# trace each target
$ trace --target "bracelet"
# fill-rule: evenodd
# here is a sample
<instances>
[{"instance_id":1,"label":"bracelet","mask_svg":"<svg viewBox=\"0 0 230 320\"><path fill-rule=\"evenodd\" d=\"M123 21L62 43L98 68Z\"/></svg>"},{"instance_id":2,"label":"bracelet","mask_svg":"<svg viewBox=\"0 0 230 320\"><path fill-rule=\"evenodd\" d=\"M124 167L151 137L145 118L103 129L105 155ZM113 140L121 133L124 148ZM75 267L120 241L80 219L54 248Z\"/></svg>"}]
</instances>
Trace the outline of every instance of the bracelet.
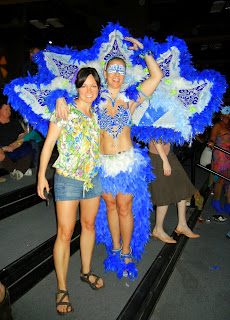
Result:
<instances>
[{"instance_id":1,"label":"bracelet","mask_svg":"<svg viewBox=\"0 0 230 320\"><path fill-rule=\"evenodd\" d=\"M18 142L18 145L21 146L21 144L22 143Z\"/></svg>"},{"instance_id":2,"label":"bracelet","mask_svg":"<svg viewBox=\"0 0 230 320\"><path fill-rule=\"evenodd\" d=\"M144 49L144 46L143 49L142 48L139 52L139 57L143 59L144 59L145 55L152 55L152 52L149 50Z\"/></svg>"}]
</instances>

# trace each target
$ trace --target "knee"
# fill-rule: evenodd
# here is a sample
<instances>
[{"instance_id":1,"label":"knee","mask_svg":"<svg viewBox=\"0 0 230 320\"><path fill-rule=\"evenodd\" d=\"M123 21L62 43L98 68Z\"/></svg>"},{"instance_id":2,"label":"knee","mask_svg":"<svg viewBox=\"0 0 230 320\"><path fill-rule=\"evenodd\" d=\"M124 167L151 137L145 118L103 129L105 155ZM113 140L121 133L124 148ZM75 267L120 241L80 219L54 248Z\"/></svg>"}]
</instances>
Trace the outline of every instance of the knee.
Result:
<instances>
[{"instance_id":1,"label":"knee","mask_svg":"<svg viewBox=\"0 0 230 320\"><path fill-rule=\"evenodd\" d=\"M127 216L131 211L132 213L132 203L130 202L126 203L119 203L117 204L118 210L120 216Z\"/></svg>"},{"instance_id":2,"label":"knee","mask_svg":"<svg viewBox=\"0 0 230 320\"><path fill-rule=\"evenodd\" d=\"M58 230L58 237L62 242L66 242L66 243L70 242L73 232L73 228L59 227Z\"/></svg>"},{"instance_id":3,"label":"knee","mask_svg":"<svg viewBox=\"0 0 230 320\"><path fill-rule=\"evenodd\" d=\"M83 230L85 230L93 232L95 231L95 219L91 219L89 220L85 220L81 221L81 226Z\"/></svg>"},{"instance_id":4,"label":"knee","mask_svg":"<svg viewBox=\"0 0 230 320\"><path fill-rule=\"evenodd\" d=\"M106 204L107 212L110 212L116 210L116 203L115 198L114 200L106 201Z\"/></svg>"},{"instance_id":5,"label":"knee","mask_svg":"<svg viewBox=\"0 0 230 320\"><path fill-rule=\"evenodd\" d=\"M1 148L0 151L0 162L4 161L5 157L5 154L3 150Z\"/></svg>"}]
</instances>

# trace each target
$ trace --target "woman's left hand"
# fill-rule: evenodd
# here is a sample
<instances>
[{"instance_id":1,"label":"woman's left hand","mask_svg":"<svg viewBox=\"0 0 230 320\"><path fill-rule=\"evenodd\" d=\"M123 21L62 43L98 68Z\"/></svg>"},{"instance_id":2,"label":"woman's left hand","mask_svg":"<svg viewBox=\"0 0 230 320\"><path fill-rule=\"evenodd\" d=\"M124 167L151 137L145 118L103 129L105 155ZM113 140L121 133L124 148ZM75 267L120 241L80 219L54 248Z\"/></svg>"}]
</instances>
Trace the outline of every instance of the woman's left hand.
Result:
<instances>
[{"instance_id":1,"label":"woman's left hand","mask_svg":"<svg viewBox=\"0 0 230 320\"><path fill-rule=\"evenodd\" d=\"M163 162L163 171L165 176L170 176L171 174L171 167L168 161L166 162L167 161Z\"/></svg>"},{"instance_id":2,"label":"woman's left hand","mask_svg":"<svg viewBox=\"0 0 230 320\"><path fill-rule=\"evenodd\" d=\"M128 47L128 49L138 51L139 49L143 49L144 45L143 47L143 44L136 39L131 37L125 37L124 40L127 41L131 42L133 45Z\"/></svg>"},{"instance_id":3,"label":"woman's left hand","mask_svg":"<svg viewBox=\"0 0 230 320\"><path fill-rule=\"evenodd\" d=\"M20 139L10 144L9 146L13 148L14 150L18 148L23 144L24 140L22 139Z\"/></svg>"},{"instance_id":4,"label":"woman's left hand","mask_svg":"<svg viewBox=\"0 0 230 320\"><path fill-rule=\"evenodd\" d=\"M14 150L15 149L11 146L5 146L1 149L5 152L13 152Z\"/></svg>"}]
</instances>

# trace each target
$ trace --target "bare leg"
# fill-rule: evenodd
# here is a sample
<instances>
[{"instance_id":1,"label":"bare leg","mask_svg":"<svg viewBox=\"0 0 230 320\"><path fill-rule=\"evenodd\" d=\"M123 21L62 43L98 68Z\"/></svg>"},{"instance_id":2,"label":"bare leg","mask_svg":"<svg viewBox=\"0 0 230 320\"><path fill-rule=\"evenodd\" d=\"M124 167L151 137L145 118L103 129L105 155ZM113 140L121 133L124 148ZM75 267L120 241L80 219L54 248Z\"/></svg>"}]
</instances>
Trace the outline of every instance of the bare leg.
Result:
<instances>
[{"instance_id":1,"label":"bare leg","mask_svg":"<svg viewBox=\"0 0 230 320\"><path fill-rule=\"evenodd\" d=\"M5 288L0 282L0 303L4 300L5 296Z\"/></svg>"},{"instance_id":2,"label":"bare leg","mask_svg":"<svg viewBox=\"0 0 230 320\"><path fill-rule=\"evenodd\" d=\"M168 209L168 205L164 206L158 206L156 209L156 224L154 229L157 233L161 233L164 232L163 227L164 220Z\"/></svg>"},{"instance_id":3,"label":"bare leg","mask_svg":"<svg viewBox=\"0 0 230 320\"><path fill-rule=\"evenodd\" d=\"M186 200L181 200L181 201L177 203L178 209L178 223L177 227L175 231L178 234L183 234L190 238L198 238L199 236L198 234L194 234L188 226L187 224L186 217Z\"/></svg>"},{"instance_id":4,"label":"bare leg","mask_svg":"<svg viewBox=\"0 0 230 320\"><path fill-rule=\"evenodd\" d=\"M91 262L94 244L95 244L95 221L98 210L99 209L100 197L97 197L92 199L82 200L80 202L80 206L81 210L80 211L81 228L80 246L81 256L82 270L82 274L87 274L91 269ZM103 285L103 280L100 278L96 286L99 288ZM97 279L93 276L89 276L89 281L93 283Z\"/></svg>"},{"instance_id":5,"label":"bare leg","mask_svg":"<svg viewBox=\"0 0 230 320\"><path fill-rule=\"evenodd\" d=\"M227 203L230 203L230 188L229 186L226 194L226 199Z\"/></svg>"},{"instance_id":6,"label":"bare leg","mask_svg":"<svg viewBox=\"0 0 230 320\"><path fill-rule=\"evenodd\" d=\"M4 320L13 320L12 315L11 309L10 302L9 298L6 292L6 288L0 283L0 319Z\"/></svg>"},{"instance_id":7,"label":"bare leg","mask_svg":"<svg viewBox=\"0 0 230 320\"><path fill-rule=\"evenodd\" d=\"M214 189L214 200L218 201L219 199L220 201L220 198L222 190L223 184L219 182L217 182L216 184L215 182Z\"/></svg>"},{"instance_id":8,"label":"bare leg","mask_svg":"<svg viewBox=\"0 0 230 320\"><path fill-rule=\"evenodd\" d=\"M158 238L162 241L168 243L176 243L176 241L170 237L169 236L164 230L163 227L164 220L168 209L168 205L164 206L158 206L156 210L156 224L153 230L152 234L155 239Z\"/></svg>"},{"instance_id":9,"label":"bare leg","mask_svg":"<svg viewBox=\"0 0 230 320\"><path fill-rule=\"evenodd\" d=\"M121 237L120 229L120 225L119 218L117 210L116 201L113 197L111 193L107 194L105 192L102 196L106 204L107 210L107 217L110 230L113 243L113 249L119 249L121 248L120 235Z\"/></svg>"},{"instance_id":10,"label":"bare leg","mask_svg":"<svg viewBox=\"0 0 230 320\"><path fill-rule=\"evenodd\" d=\"M117 196L116 197L117 206L118 210L120 227L122 242L123 243L122 250L122 254L126 254L130 252L130 244L132 236L134 224L134 222L132 210L132 204L133 198L131 194L125 194L125 195L119 192Z\"/></svg>"},{"instance_id":11,"label":"bare leg","mask_svg":"<svg viewBox=\"0 0 230 320\"><path fill-rule=\"evenodd\" d=\"M58 230L53 252L54 257L54 261L57 278L58 284L58 289L63 290L67 290L67 273L69 264L70 252L70 242L73 232L76 221L76 213L79 201L57 201L56 204L57 212ZM58 306L57 308L59 312L65 313L71 311L71 308L66 309L66 306ZM62 294L57 295L57 303L61 298ZM63 301L64 302L69 301L69 297L67 295Z\"/></svg>"}]
</instances>

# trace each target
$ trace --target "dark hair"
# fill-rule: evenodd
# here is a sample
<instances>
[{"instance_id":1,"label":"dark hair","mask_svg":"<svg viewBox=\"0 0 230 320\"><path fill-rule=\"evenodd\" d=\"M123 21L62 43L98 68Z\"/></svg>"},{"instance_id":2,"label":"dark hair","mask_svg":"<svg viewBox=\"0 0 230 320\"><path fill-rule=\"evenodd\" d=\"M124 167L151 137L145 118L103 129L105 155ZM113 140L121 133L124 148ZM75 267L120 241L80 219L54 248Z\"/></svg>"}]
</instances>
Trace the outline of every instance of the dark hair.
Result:
<instances>
[{"instance_id":1,"label":"dark hair","mask_svg":"<svg viewBox=\"0 0 230 320\"><path fill-rule=\"evenodd\" d=\"M3 105L8 104L7 100L7 96L5 96L1 94L0 97L0 109L1 109Z\"/></svg>"},{"instance_id":2,"label":"dark hair","mask_svg":"<svg viewBox=\"0 0 230 320\"><path fill-rule=\"evenodd\" d=\"M36 46L34 47L30 47L29 49L29 53L33 53L35 49L41 50L41 48Z\"/></svg>"},{"instance_id":3,"label":"dark hair","mask_svg":"<svg viewBox=\"0 0 230 320\"><path fill-rule=\"evenodd\" d=\"M124 63L125 69L126 67L126 63L124 59L120 57L115 57L111 58L110 60L108 60L106 65L105 70L107 70L108 66L109 65L111 61L116 60L122 61Z\"/></svg>"},{"instance_id":4,"label":"dark hair","mask_svg":"<svg viewBox=\"0 0 230 320\"><path fill-rule=\"evenodd\" d=\"M100 88L101 83L100 78L98 74L98 73L95 68L87 67L86 68L82 68L77 74L77 77L75 82L76 88L81 88L84 83L89 75L92 75L94 78L97 84L98 88Z\"/></svg>"}]
</instances>

